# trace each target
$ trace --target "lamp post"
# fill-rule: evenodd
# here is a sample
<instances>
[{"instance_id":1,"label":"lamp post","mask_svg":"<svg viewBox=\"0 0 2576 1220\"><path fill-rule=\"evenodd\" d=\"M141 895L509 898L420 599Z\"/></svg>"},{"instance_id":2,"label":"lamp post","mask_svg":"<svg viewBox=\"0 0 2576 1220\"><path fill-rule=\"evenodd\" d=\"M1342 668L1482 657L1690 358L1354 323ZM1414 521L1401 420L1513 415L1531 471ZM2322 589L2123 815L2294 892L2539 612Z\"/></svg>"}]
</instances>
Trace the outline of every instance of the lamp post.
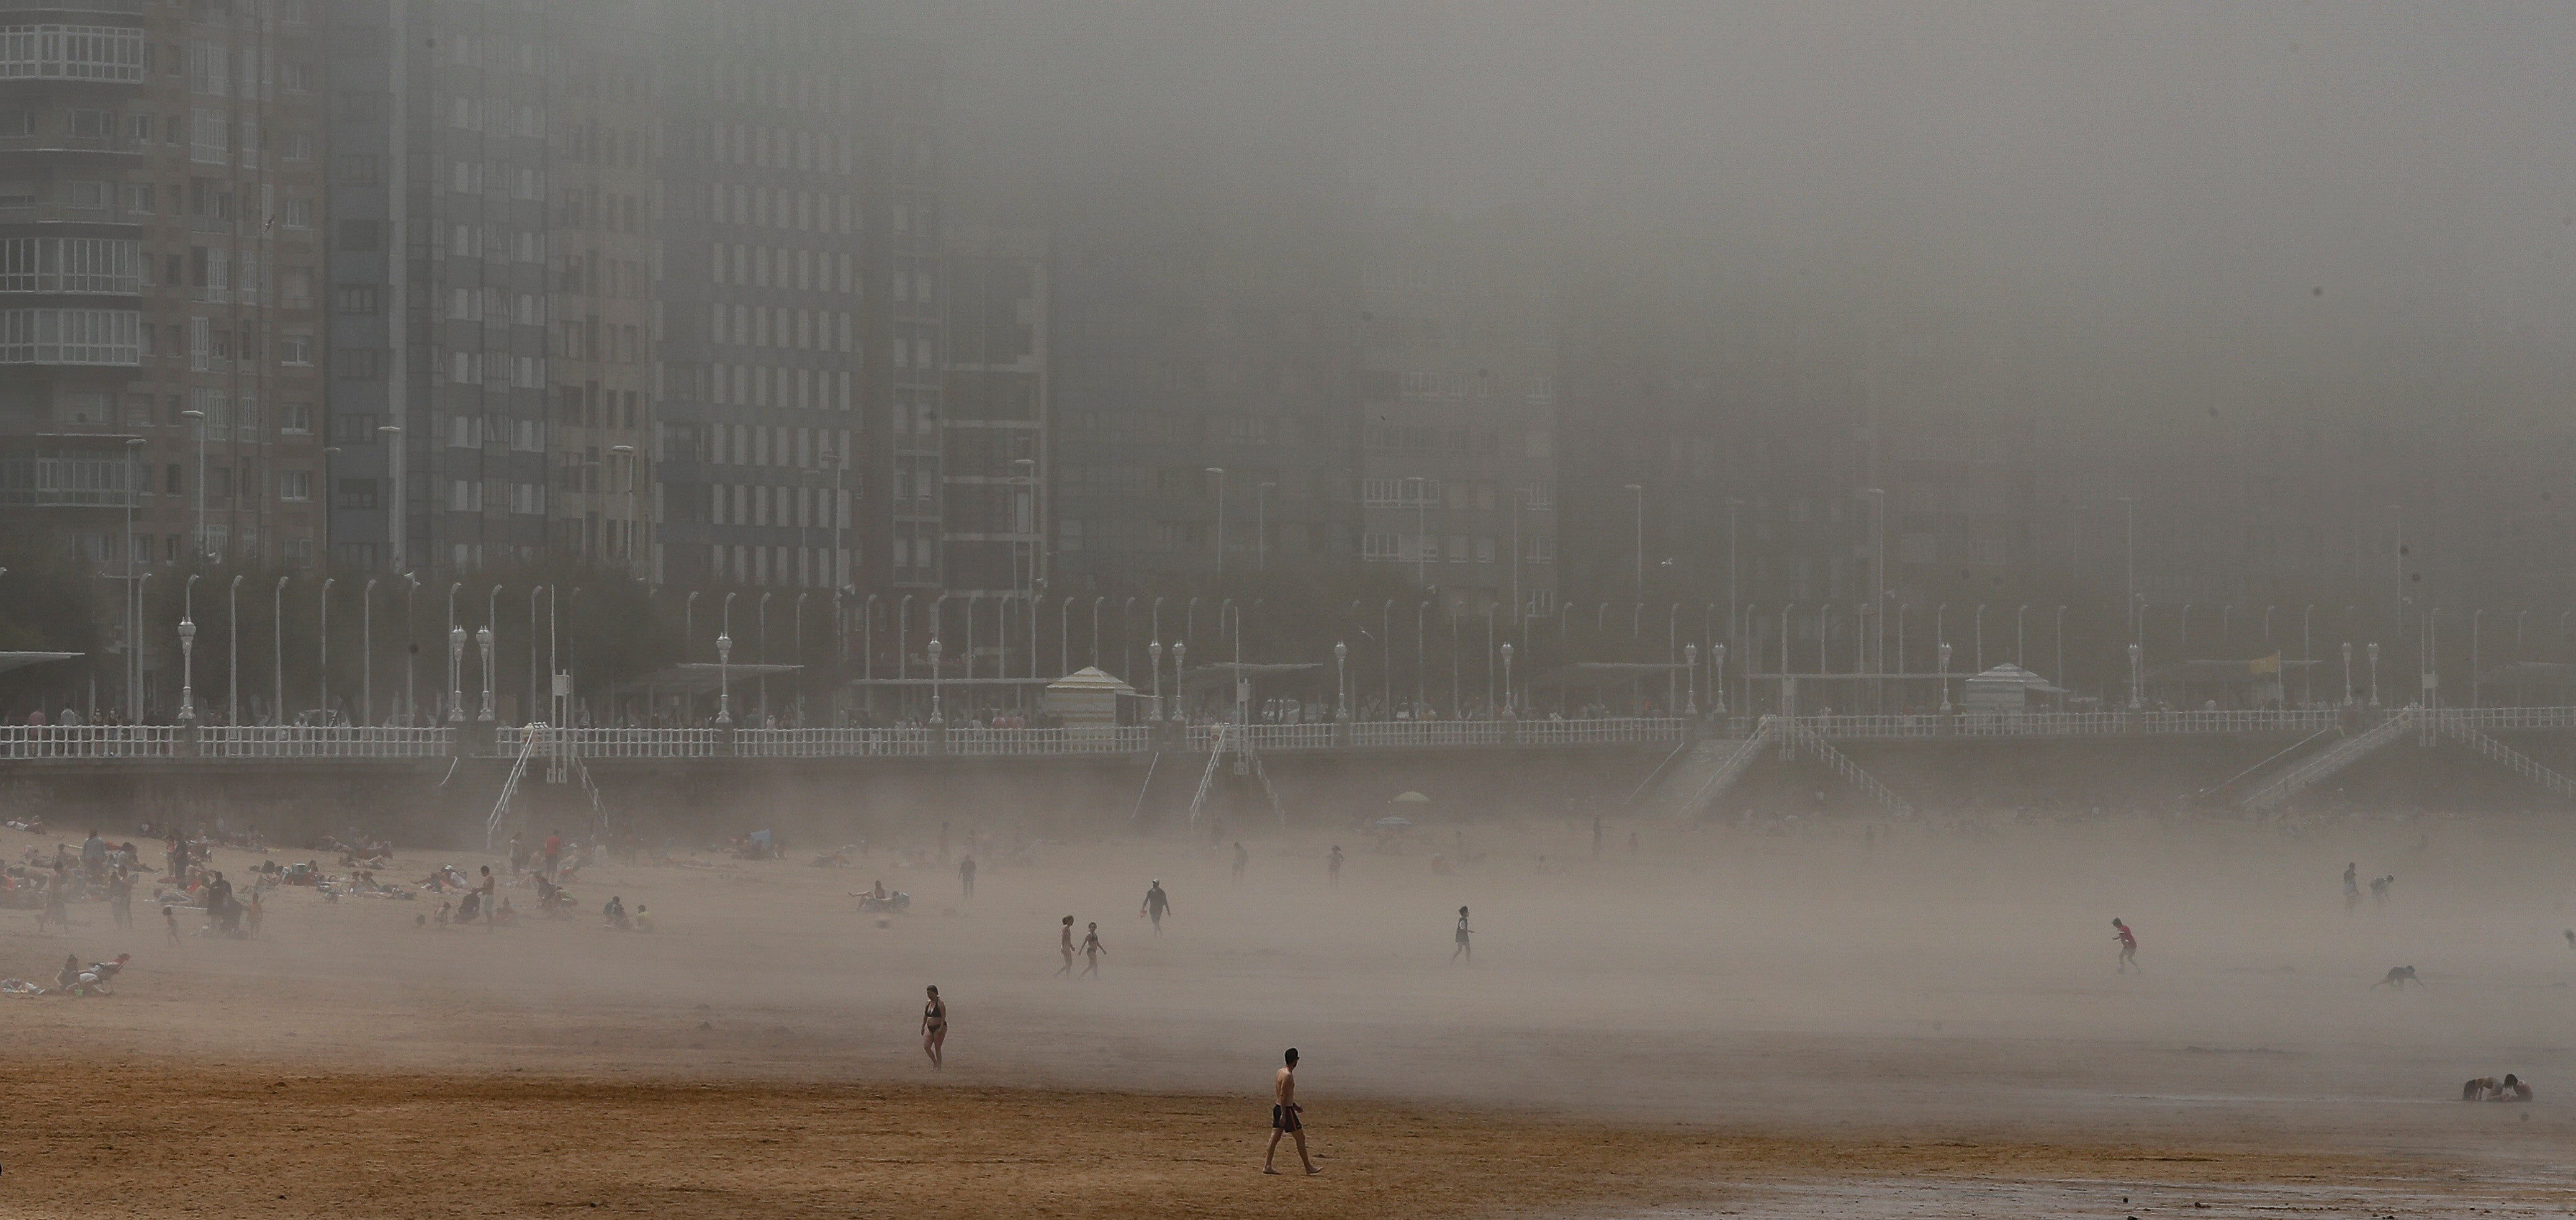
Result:
<instances>
[{"instance_id":1,"label":"lamp post","mask_svg":"<svg viewBox=\"0 0 2576 1220\"><path fill-rule=\"evenodd\" d=\"M1278 485L1274 482L1265 481L1256 485L1256 540L1257 570L1266 571L1266 494Z\"/></svg>"},{"instance_id":2,"label":"lamp post","mask_svg":"<svg viewBox=\"0 0 2576 1220\"><path fill-rule=\"evenodd\" d=\"M2015 618L2016 640L2016 667L2026 670L2026 644L2025 621L2028 604L2022 604L2017 608Z\"/></svg>"},{"instance_id":3,"label":"lamp post","mask_svg":"<svg viewBox=\"0 0 2576 1220\"><path fill-rule=\"evenodd\" d=\"M183 617L179 627L183 654L183 683L182 700L177 719L184 725L194 722L192 670L193 641L197 629L193 621L193 585L201 577L197 574L191 574L183 588Z\"/></svg>"},{"instance_id":4,"label":"lamp post","mask_svg":"<svg viewBox=\"0 0 2576 1220\"><path fill-rule=\"evenodd\" d=\"M2370 675L2370 706L2374 708L2382 706L2381 702L2378 677L2380 645L2374 640L2367 645L2367 653Z\"/></svg>"},{"instance_id":5,"label":"lamp post","mask_svg":"<svg viewBox=\"0 0 2576 1220\"><path fill-rule=\"evenodd\" d=\"M1381 637L1382 653L1382 697L1385 714L1390 720L1393 716L1392 687L1391 617L1393 601L1388 599L1382 609ZM1239 617L1238 619L1238 652L1239 648Z\"/></svg>"},{"instance_id":6,"label":"lamp post","mask_svg":"<svg viewBox=\"0 0 2576 1220\"><path fill-rule=\"evenodd\" d=\"M805 661L802 641L803 605L810 590L800 590L793 604L793 620L792 643L795 662L798 668L795 683L794 713L799 728L805 723L805 710L806 706L804 672Z\"/></svg>"},{"instance_id":7,"label":"lamp post","mask_svg":"<svg viewBox=\"0 0 2576 1220\"><path fill-rule=\"evenodd\" d=\"M197 463L195 486L195 523L191 543L191 554L202 562L206 554L205 521L205 476L207 443L206 428L206 412L201 409L188 409L181 412L182 417L192 421L196 435Z\"/></svg>"},{"instance_id":8,"label":"lamp post","mask_svg":"<svg viewBox=\"0 0 2576 1220\"><path fill-rule=\"evenodd\" d=\"M1712 692L1715 698L1714 713L1722 718L1729 712L1726 700L1726 659L1728 647L1724 642L1714 645L1711 652L1712 672Z\"/></svg>"},{"instance_id":9,"label":"lamp post","mask_svg":"<svg viewBox=\"0 0 2576 1220\"><path fill-rule=\"evenodd\" d=\"M2130 675L2130 692L2129 707L2132 712L2141 710L2143 706L2141 690L2142 682L2142 651L2139 644L2132 642L2127 647Z\"/></svg>"},{"instance_id":10,"label":"lamp post","mask_svg":"<svg viewBox=\"0 0 2576 1220\"><path fill-rule=\"evenodd\" d=\"M319 699L318 708L323 717L323 727L327 727L329 710L329 671L328 626L329 592L336 579L325 577L319 595L318 635L320 671L317 684Z\"/></svg>"},{"instance_id":11,"label":"lamp post","mask_svg":"<svg viewBox=\"0 0 2576 1220\"><path fill-rule=\"evenodd\" d=\"M720 634L716 642L719 656L720 700L715 724L720 728L729 728L734 724L729 705L729 662L732 643L730 636L730 606L739 593L728 591L725 596L721 608Z\"/></svg>"},{"instance_id":12,"label":"lamp post","mask_svg":"<svg viewBox=\"0 0 2576 1220\"><path fill-rule=\"evenodd\" d=\"M1187 647L1186 640L1174 642L1172 647L1173 659L1173 693L1171 701L1172 719L1186 720L1186 692L1183 678Z\"/></svg>"},{"instance_id":13,"label":"lamp post","mask_svg":"<svg viewBox=\"0 0 2576 1220\"><path fill-rule=\"evenodd\" d=\"M138 586L135 575L136 551L133 514L141 489L136 472L135 461L139 449L147 443L144 438L136 437L124 441L124 536L120 545L125 558L124 609L125 613L124 638L128 641L138 641L143 628L142 609L136 591ZM127 709L139 719L139 689L140 675L134 663L134 651L129 647L124 667L126 680L125 702Z\"/></svg>"},{"instance_id":14,"label":"lamp post","mask_svg":"<svg viewBox=\"0 0 2576 1220\"><path fill-rule=\"evenodd\" d=\"M2313 669L2311 623L2313 604L2308 604L2302 611L2302 704L2313 703L2312 674ZM2347 691L2350 686L2347 679Z\"/></svg>"},{"instance_id":15,"label":"lamp post","mask_svg":"<svg viewBox=\"0 0 2576 1220\"><path fill-rule=\"evenodd\" d=\"M624 470L629 511L622 541L625 552L625 559L630 572L636 572L640 550L637 540L638 515L636 465L634 458L636 451L633 445L620 444L610 446L609 452L620 457L619 466Z\"/></svg>"},{"instance_id":16,"label":"lamp post","mask_svg":"<svg viewBox=\"0 0 2576 1220\"><path fill-rule=\"evenodd\" d=\"M1090 665L1096 668L1100 662L1100 648L1099 643L1101 610L1106 600L1106 595L1095 596L1091 610L1090 632L1091 636L1090 653Z\"/></svg>"},{"instance_id":17,"label":"lamp post","mask_svg":"<svg viewBox=\"0 0 2576 1220\"><path fill-rule=\"evenodd\" d=\"M1642 541L1643 505L1643 483L1629 483L1624 486L1634 497L1634 573L1636 600L1643 602L1643 545Z\"/></svg>"},{"instance_id":18,"label":"lamp post","mask_svg":"<svg viewBox=\"0 0 2576 1220\"><path fill-rule=\"evenodd\" d=\"M1684 651L1687 681L1687 700L1685 710L1685 716L1696 717L1699 709L1696 699L1697 689L1697 672L1698 646L1695 642L1684 645Z\"/></svg>"},{"instance_id":19,"label":"lamp post","mask_svg":"<svg viewBox=\"0 0 2576 1220\"><path fill-rule=\"evenodd\" d=\"M1941 642L1937 648L1940 678L1941 698L1941 712L1946 715L1951 713L1953 708L1947 683L1947 675L1952 646L1946 642Z\"/></svg>"},{"instance_id":20,"label":"lamp post","mask_svg":"<svg viewBox=\"0 0 2576 1220\"><path fill-rule=\"evenodd\" d=\"M494 649L495 639L492 624L488 621L476 633L482 665L483 679L482 704L477 720L485 724L492 724L496 719L494 704Z\"/></svg>"},{"instance_id":21,"label":"lamp post","mask_svg":"<svg viewBox=\"0 0 2576 1220\"><path fill-rule=\"evenodd\" d=\"M2063 618L2068 607L2062 604L2057 610L2054 621L2053 638L2055 650L2054 675L2053 682L2063 690L2066 686L2067 682L2064 660ZM2063 710L2062 701L2059 710Z\"/></svg>"},{"instance_id":22,"label":"lamp post","mask_svg":"<svg viewBox=\"0 0 2576 1220\"><path fill-rule=\"evenodd\" d=\"M528 658L526 669L528 680L528 698L522 717L522 724L536 723L538 719L536 710L540 704L539 678L540 672L537 655L539 636L537 629L536 604L541 593L551 600L553 585L531 587L528 605ZM688 643L684 639L684 654Z\"/></svg>"},{"instance_id":23,"label":"lamp post","mask_svg":"<svg viewBox=\"0 0 2576 1220\"><path fill-rule=\"evenodd\" d=\"M485 722L495 722L494 689L497 683L497 667L493 653L497 642L497 599L504 586L496 582L487 593L487 614L483 632L492 638L484 643L484 682L485 692L484 705L478 720Z\"/></svg>"},{"instance_id":24,"label":"lamp post","mask_svg":"<svg viewBox=\"0 0 2576 1220\"><path fill-rule=\"evenodd\" d=\"M1973 617L1974 631L1974 650L1975 672L1981 674L1985 672L1982 660L1982 616L1987 605L1981 603L1977 606Z\"/></svg>"},{"instance_id":25,"label":"lamp post","mask_svg":"<svg viewBox=\"0 0 2576 1220\"><path fill-rule=\"evenodd\" d=\"M1517 720L1516 705L1516 695L1512 678L1512 667L1514 651L1512 642L1506 641L1499 645L1504 677L1502 718L1506 720Z\"/></svg>"},{"instance_id":26,"label":"lamp post","mask_svg":"<svg viewBox=\"0 0 2576 1220\"><path fill-rule=\"evenodd\" d=\"M283 647L282 618L282 593L290 578L281 575L274 586L272 619L273 627L273 717L279 726L287 725L283 695L282 667Z\"/></svg>"},{"instance_id":27,"label":"lamp post","mask_svg":"<svg viewBox=\"0 0 2576 1220\"><path fill-rule=\"evenodd\" d=\"M239 695L238 594L244 575L236 574L229 583L228 604L228 641L227 724L233 726L240 725Z\"/></svg>"},{"instance_id":28,"label":"lamp post","mask_svg":"<svg viewBox=\"0 0 2576 1220\"><path fill-rule=\"evenodd\" d=\"M766 609L773 595L772 591L764 590L756 605L756 621L759 663L762 668L758 673L759 727L765 728L771 726L770 711L767 697L769 656L767 652L766 635L767 624Z\"/></svg>"},{"instance_id":29,"label":"lamp post","mask_svg":"<svg viewBox=\"0 0 2576 1220\"><path fill-rule=\"evenodd\" d=\"M934 638L928 643L928 653L932 669L932 695L930 724L934 729L945 729L945 723L941 697L941 662L943 647L940 639Z\"/></svg>"},{"instance_id":30,"label":"lamp post","mask_svg":"<svg viewBox=\"0 0 2576 1220\"><path fill-rule=\"evenodd\" d=\"M1217 576L1223 574L1224 548L1224 489L1226 472L1223 467L1206 467L1204 471L1216 477L1216 498L1215 564ZM1095 665L1097 664L1095 645Z\"/></svg>"},{"instance_id":31,"label":"lamp post","mask_svg":"<svg viewBox=\"0 0 2576 1220\"><path fill-rule=\"evenodd\" d=\"M1412 710L1414 718L1418 721L1427 698L1427 685L1425 649L1425 617L1430 603L1426 600L1417 603L1416 628L1416 699Z\"/></svg>"},{"instance_id":32,"label":"lamp post","mask_svg":"<svg viewBox=\"0 0 2576 1220\"><path fill-rule=\"evenodd\" d=\"M2352 679L2352 644L2346 640L2340 647L2342 665L2343 689L2341 703L2348 706L2357 701Z\"/></svg>"},{"instance_id":33,"label":"lamp post","mask_svg":"<svg viewBox=\"0 0 2576 1220\"><path fill-rule=\"evenodd\" d=\"M139 692L142 686L141 677L147 673L144 661L145 651L148 645L148 632L139 631L133 638L135 653L133 664L138 677L137 686ZM147 570L138 577L135 591L138 607L138 624L142 621L142 608L151 573ZM138 694L136 712L138 720L142 719L144 695Z\"/></svg>"},{"instance_id":34,"label":"lamp post","mask_svg":"<svg viewBox=\"0 0 2576 1220\"><path fill-rule=\"evenodd\" d=\"M2125 523L2125 561L2124 624L2131 642L2136 643L2140 637L2140 626L2137 615L2137 598L2135 584L2135 527L2134 498L2126 496L2116 498L2124 507ZM2133 709L2137 706L2133 695Z\"/></svg>"},{"instance_id":35,"label":"lamp post","mask_svg":"<svg viewBox=\"0 0 2576 1220\"><path fill-rule=\"evenodd\" d=\"M372 681L372 592L379 580L371 577L362 587L362 711L358 721L362 726L373 726Z\"/></svg>"},{"instance_id":36,"label":"lamp post","mask_svg":"<svg viewBox=\"0 0 2576 1220\"><path fill-rule=\"evenodd\" d=\"M450 687L447 720L452 723L462 723L464 719L461 704L461 664L465 633L456 621L455 600L463 582L451 582L447 606Z\"/></svg>"},{"instance_id":37,"label":"lamp post","mask_svg":"<svg viewBox=\"0 0 2576 1220\"><path fill-rule=\"evenodd\" d=\"M2481 697L2482 691L2479 673L2483 609L2472 611L2472 658L2471 665L2472 687L2472 708L2481 706Z\"/></svg>"},{"instance_id":38,"label":"lamp post","mask_svg":"<svg viewBox=\"0 0 2576 1220\"><path fill-rule=\"evenodd\" d=\"M415 573L405 571L405 624L406 658L404 708L403 722L407 728L412 726L416 716L416 679L419 649L416 637L416 619L414 611L414 599L420 583Z\"/></svg>"},{"instance_id":39,"label":"lamp post","mask_svg":"<svg viewBox=\"0 0 2576 1220\"><path fill-rule=\"evenodd\" d=\"M1161 641L1157 639L1150 642L1148 647L1149 663L1152 667L1153 709L1152 719L1159 723L1167 718L1162 685L1162 672L1161 660L1164 649Z\"/></svg>"},{"instance_id":40,"label":"lamp post","mask_svg":"<svg viewBox=\"0 0 2576 1220\"><path fill-rule=\"evenodd\" d=\"M1335 717L1337 722L1346 722L1350 719L1347 698L1347 667L1346 660L1348 651L1346 642L1337 642L1334 648L1337 670L1337 704Z\"/></svg>"}]
</instances>

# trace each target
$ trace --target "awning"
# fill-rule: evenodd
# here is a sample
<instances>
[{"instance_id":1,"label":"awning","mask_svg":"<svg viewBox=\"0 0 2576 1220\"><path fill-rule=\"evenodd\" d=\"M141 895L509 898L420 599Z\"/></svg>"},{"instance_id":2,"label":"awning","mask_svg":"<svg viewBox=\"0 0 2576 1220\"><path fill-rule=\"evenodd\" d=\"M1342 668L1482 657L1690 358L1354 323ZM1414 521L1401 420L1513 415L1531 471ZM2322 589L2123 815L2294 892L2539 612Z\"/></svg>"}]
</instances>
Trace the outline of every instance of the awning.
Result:
<instances>
[{"instance_id":1,"label":"awning","mask_svg":"<svg viewBox=\"0 0 2576 1220\"><path fill-rule=\"evenodd\" d=\"M1531 679L1527 685L1533 690L1565 689L1570 690L1601 690L1648 678L1659 678L1684 671L1687 666L1667 663L1578 663Z\"/></svg>"},{"instance_id":2,"label":"awning","mask_svg":"<svg viewBox=\"0 0 2576 1220\"><path fill-rule=\"evenodd\" d=\"M717 694L728 681L736 688L765 676L798 672L802 666L778 664L735 664L725 665L693 663L668 668L610 687L610 695L636 695L640 694L689 696Z\"/></svg>"},{"instance_id":3,"label":"awning","mask_svg":"<svg viewBox=\"0 0 2576 1220\"><path fill-rule=\"evenodd\" d=\"M18 669L46 663L77 658L85 654L65 652L0 652L0 673L6 673Z\"/></svg>"}]
</instances>

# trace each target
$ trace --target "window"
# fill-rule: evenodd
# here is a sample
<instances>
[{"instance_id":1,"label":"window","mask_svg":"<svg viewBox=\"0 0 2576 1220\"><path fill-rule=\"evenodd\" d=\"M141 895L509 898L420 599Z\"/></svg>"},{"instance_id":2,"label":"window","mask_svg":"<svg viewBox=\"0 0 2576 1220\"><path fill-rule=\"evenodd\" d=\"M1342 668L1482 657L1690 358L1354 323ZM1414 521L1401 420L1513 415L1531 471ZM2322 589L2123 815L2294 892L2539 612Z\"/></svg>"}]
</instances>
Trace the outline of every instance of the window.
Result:
<instances>
[{"instance_id":1,"label":"window","mask_svg":"<svg viewBox=\"0 0 2576 1220\"><path fill-rule=\"evenodd\" d=\"M68 208L83 210L106 210L110 205L111 196L108 184L98 181L77 180L65 183L65 204Z\"/></svg>"},{"instance_id":2,"label":"window","mask_svg":"<svg viewBox=\"0 0 2576 1220\"><path fill-rule=\"evenodd\" d=\"M1363 534L1362 557L1365 561L1381 562L1398 560L1401 553L1400 536L1396 534L1371 532Z\"/></svg>"},{"instance_id":3,"label":"window","mask_svg":"<svg viewBox=\"0 0 2576 1220\"><path fill-rule=\"evenodd\" d=\"M141 257L139 241L108 238L31 237L0 239L0 292L137 293L140 288Z\"/></svg>"},{"instance_id":4,"label":"window","mask_svg":"<svg viewBox=\"0 0 2576 1220\"><path fill-rule=\"evenodd\" d=\"M140 365L140 315L136 311L44 308L0 310L0 364Z\"/></svg>"},{"instance_id":5,"label":"window","mask_svg":"<svg viewBox=\"0 0 2576 1220\"><path fill-rule=\"evenodd\" d=\"M103 141L113 139L116 134L115 115L110 111L76 108L68 111L69 135L74 139Z\"/></svg>"},{"instance_id":6,"label":"window","mask_svg":"<svg viewBox=\"0 0 2576 1220\"><path fill-rule=\"evenodd\" d=\"M343 380L381 380L385 375L387 352L382 349L360 348L336 349L331 362L331 371L336 378Z\"/></svg>"},{"instance_id":7,"label":"window","mask_svg":"<svg viewBox=\"0 0 2576 1220\"><path fill-rule=\"evenodd\" d=\"M308 367L312 365L312 337L308 335L290 335L281 336L279 351L280 361L283 365Z\"/></svg>"},{"instance_id":8,"label":"window","mask_svg":"<svg viewBox=\"0 0 2576 1220\"><path fill-rule=\"evenodd\" d=\"M137 215L149 215L155 212L155 188L150 185L129 185L126 189L126 211Z\"/></svg>"},{"instance_id":9,"label":"window","mask_svg":"<svg viewBox=\"0 0 2576 1220\"><path fill-rule=\"evenodd\" d=\"M229 118L225 112L199 108L191 113L191 160L198 163L221 164L227 160L231 149Z\"/></svg>"},{"instance_id":10,"label":"window","mask_svg":"<svg viewBox=\"0 0 2576 1220\"><path fill-rule=\"evenodd\" d=\"M337 488L332 506L339 509L370 510L378 508L378 481L371 479L342 479L337 481Z\"/></svg>"},{"instance_id":11,"label":"window","mask_svg":"<svg viewBox=\"0 0 2576 1220\"><path fill-rule=\"evenodd\" d=\"M296 502L311 501L312 475L310 471L279 471L278 497L281 501Z\"/></svg>"},{"instance_id":12,"label":"window","mask_svg":"<svg viewBox=\"0 0 2576 1220\"><path fill-rule=\"evenodd\" d=\"M342 285L335 290L334 307L336 312L349 315L368 316L377 314L380 310L379 288L374 285Z\"/></svg>"},{"instance_id":13,"label":"window","mask_svg":"<svg viewBox=\"0 0 2576 1220\"><path fill-rule=\"evenodd\" d=\"M144 47L141 29L76 25L0 25L0 79L30 78L138 82L143 79Z\"/></svg>"},{"instance_id":14,"label":"window","mask_svg":"<svg viewBox=\"0 0 2576 1220\"><path fill-rule=\"evenodd\" d=\"M378 431L380 417L371 413L347 413L333 416L331 423L331 443L342 447L378 443L383 439Z\"/></svg>"},{"instance_id":15,"label":"window","mask_svg":"<svg viewBox=\"0 0 2576 1220\"><path fill-rule=\"evenodd\" d=\"M291 131L282 134L282 155L284 160L290 162L309 162L314 160L314 145L312 133L301 131Z\"/></svg>"},{"instance_id":16,"label":"window","mask_svg":"<svg viewBox=\"0 0 2576 1220\"><path fill-rule=\"evenodd\" d=\"M359 219L339 221L337 229L338 247L342 252L372 252L382 248L382 231L378 221Z\"/></svg>"},{"instance_id":17,"label":"window","mask_svg":"<svg viewBox=\"0 0 2576 1220\"><path fill-rule=\"evenodd\" d=\"M312 430L312 405L308 402L287 402L282 405L281 432L289 434L309 435Z\"/></svg>"},{"instance_id":18,"label":"window","mask_svg":"<svg viewBox=\"0 0 2576 1220\"><path fill-rule=\"evenodd\" d=\"M1476 540L1476 562L1483 563L1489 563L1494 562L1496 553L1495 540L1493 536L1478 536Z\"/></svg>"},{"instance_id":19,"label":"window","mask_svg":"<svg viewBox=\"0 0 2576 1220\"><path fill-rule=\"evenodd\" d=\"M384 185L384 160L380 155L345 153L336 155L331 160L332 180L335 185L354 187L375 187Z\"/></svg>"},{"instance_id":20,"label":"window","mask_svg":"<svg viewBox=\"0 0 2576 1220\"><path fill-rule=\"evenodd\" d=\"M287 229L308 230L313 227L314 213L314 201L308 198L290 197L283 202L281 221Z\"/></svg>"}]
</instances>

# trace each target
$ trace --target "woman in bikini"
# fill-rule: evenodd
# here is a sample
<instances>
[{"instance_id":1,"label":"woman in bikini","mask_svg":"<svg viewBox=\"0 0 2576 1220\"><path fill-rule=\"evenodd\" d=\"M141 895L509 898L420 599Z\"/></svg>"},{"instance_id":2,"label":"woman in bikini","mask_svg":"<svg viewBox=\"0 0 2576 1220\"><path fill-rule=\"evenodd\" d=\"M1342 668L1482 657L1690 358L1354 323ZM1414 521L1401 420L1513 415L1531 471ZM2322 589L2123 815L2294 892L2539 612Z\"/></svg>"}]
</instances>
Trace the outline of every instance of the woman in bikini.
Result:
<instances>
[{"instance_id":1,"label":"woman in bikini","mask_svg":"<svg viewBox=\"0 0 2576 1220\"><path fill-rule=\"evenodd\" d=\"M922 1018L923 1048L936 1070L943 1067L943 1050L947 1027L946 1011L937 986L927 986L927 997Z\"/></svg>"},{"instance_id":2,"label":"woman in bikini","mask_svg":"<svg viewBox=\"0 0 2576 1220\"><path fill-rule=\"evenodd\" d=\"M1097 934L1097 923L1093 922L1088 925L1087 934L1082 944L1082 951L1086 960L1083 976L1096 976L1099 956L1106 952Z\"/></svg>"}]
</instances>

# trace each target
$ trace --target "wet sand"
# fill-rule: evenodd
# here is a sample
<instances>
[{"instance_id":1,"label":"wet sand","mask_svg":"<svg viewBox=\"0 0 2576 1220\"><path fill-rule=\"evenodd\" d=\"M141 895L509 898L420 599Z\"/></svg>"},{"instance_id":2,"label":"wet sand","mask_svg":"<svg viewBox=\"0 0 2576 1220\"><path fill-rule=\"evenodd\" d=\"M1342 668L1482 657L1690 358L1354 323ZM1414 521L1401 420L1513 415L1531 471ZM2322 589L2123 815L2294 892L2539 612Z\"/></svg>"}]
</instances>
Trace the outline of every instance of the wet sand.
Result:
<instances>
[{"instance_id":1,"label":"wet sand","mask_svg":"<svg viewBox=\"0 0 2576 1220\"><path fill-rule=\"evenodd\" d=\"M854 871L780 861L608 866L575 884L583 916L501 929L416 927L437 900L324 902L308 890L277 891L261 940L166 939L142 902L135 934L113 933L103 906L75 907L75 936L34 936L32 912L0 912L0 973L47 981L64 952L137 955L115 998L0 1000L19 1073L0 1130L0 1200L34 1215L235 1214L259 1207L370 1215L547 1214L564 1206L715 1215L1833 1215L2458 1214L2567 1206L2575 1120L2560 1104L2576 959L2557 939L2564 851L2541 823L2422 826L2351 826L2322 842L2252 827L1882 828L1872 848L1850 830L1646 832L1653 849L1591 860L1582 827L1524 824L1353 855L1338 891L1323 878L1324 835L1256 838L1249 882L1227 880L1227 850L1121 838L1043 848L1034 866L984 868L972 902L936 859L903 868L882 849ZM1283 1045L1300 1045L1322 1179L1260 1177L1269 1073ZM2344 857L2376 854L2406 879L2390 906L2345 912L2334 888ZM1111 951L1097 980L1056 979L1056 918L1098 921ZM949 1071L930 1074L913 1035L922 983L939 982L952 1007ZM2513 1069L2541 1083L2535 1106L2460 1105L2457 1081ZM918 895L910 915L867 919L845 895L879 876ZM2109 914L2139 926L2149 975L2112 974ZM608 933L594 912L610 892L655 912L653 935ZM1476 909L1476 964L1451 966L1447 931L1458 901ZM2367 984L2392 961L2419 964L2433 987L2396 996ZM1158 876L1176 910L1160 938L1133 911ZM394 879L480 855L406 852ZM240 878L259 857L225 850L216 864Z\"/></svg>"}]
</instances>

